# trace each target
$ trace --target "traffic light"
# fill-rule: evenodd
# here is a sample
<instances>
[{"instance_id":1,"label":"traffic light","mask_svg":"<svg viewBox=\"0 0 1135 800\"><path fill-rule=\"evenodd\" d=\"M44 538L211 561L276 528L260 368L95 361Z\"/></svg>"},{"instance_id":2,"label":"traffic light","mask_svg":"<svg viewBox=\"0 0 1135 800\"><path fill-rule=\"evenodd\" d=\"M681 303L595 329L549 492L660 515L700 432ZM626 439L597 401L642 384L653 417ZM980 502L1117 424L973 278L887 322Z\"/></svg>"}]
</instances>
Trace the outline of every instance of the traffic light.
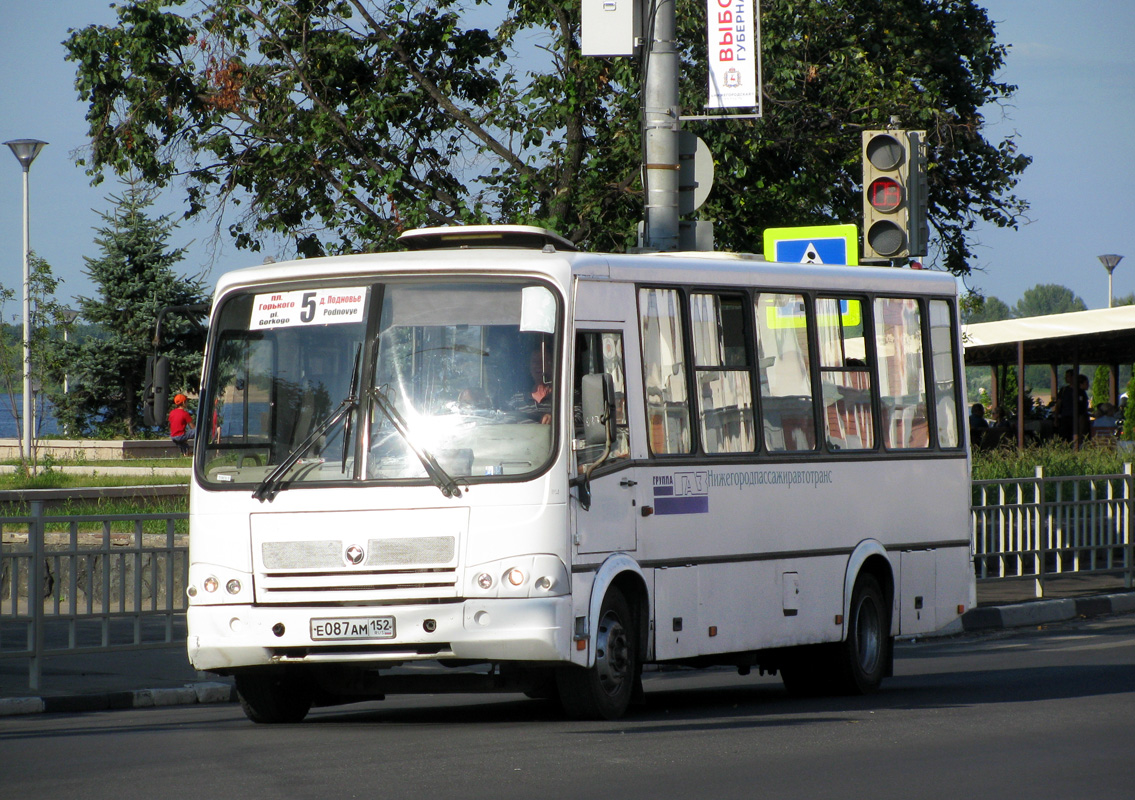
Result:
<instances>
[{"instance_id":1,"label":"traffic light","mask_svg":"<svg viewBox=\"0 0 1135 800\"><path fill-rule=\"evenodd\" d=\"M863 131L862 138L864 212L863 235L863 258L868 259L891 259L926 255L928 235L926 214L927 202L925 131Z\"/></svg>"}]
</instances>

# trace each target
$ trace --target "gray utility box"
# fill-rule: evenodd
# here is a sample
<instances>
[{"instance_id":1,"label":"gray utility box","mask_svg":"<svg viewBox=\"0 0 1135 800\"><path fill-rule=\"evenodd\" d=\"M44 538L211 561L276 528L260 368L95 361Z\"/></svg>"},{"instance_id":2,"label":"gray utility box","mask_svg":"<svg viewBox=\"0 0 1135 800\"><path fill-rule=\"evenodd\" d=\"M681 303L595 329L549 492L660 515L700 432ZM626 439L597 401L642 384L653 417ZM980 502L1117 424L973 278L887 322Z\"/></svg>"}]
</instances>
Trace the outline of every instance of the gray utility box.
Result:
<instances>
[{"instance_id":1,"label":"gray utility box","mask_svg":"<svg viewBox=\"0 0 1135 800\"><path fill-rule=\"evenodd\" d=\"M640 8L643 0L582 0L582 38L581 47L582 55L603 57L622 56L632 56L636 45L641 36L641 15Z\"/></svg>"}]
</instances>

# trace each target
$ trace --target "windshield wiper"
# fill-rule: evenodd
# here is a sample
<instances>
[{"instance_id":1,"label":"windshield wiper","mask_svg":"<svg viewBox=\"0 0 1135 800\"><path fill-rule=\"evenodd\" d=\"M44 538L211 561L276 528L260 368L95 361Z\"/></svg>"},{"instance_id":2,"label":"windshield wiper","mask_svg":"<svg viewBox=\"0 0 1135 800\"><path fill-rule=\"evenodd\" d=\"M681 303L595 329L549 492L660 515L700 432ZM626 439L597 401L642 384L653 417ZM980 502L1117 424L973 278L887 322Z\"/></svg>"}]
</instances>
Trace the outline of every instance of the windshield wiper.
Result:
<instances>
[{"instance_id":1,"label":"windshield wiper","mask_svg":"<svg viewBox=\"0 0 1135 800\"><path fill-rule=\"evenodd\" d=\"M459 498L463 493L453 477L449 475L430 452L414 442L404 418L380 387L373 387L368 391L375 404L418 458L431 480L439 489L445 497Z\"/></svg>"},{"instance_id":2,"label":"windshield wiper","mask_svg":"<svg viewBox=\"0 0 1135 800\"><path fill-rule=\"evenodd\" d=\"M358 408L358 369L361 351L361 343L356 349L353 372L347 397L344 398L335 412L314 428L310 434L297 446L287 454L281 462L259 485L252 495L258 501L273 500L282 487L283 478L321 436ZM350 424L348 419L347 430L344 435L343 447L344 451L343 469L345 472L346 453L349 443Z\"/></svg>"}]
</instances>

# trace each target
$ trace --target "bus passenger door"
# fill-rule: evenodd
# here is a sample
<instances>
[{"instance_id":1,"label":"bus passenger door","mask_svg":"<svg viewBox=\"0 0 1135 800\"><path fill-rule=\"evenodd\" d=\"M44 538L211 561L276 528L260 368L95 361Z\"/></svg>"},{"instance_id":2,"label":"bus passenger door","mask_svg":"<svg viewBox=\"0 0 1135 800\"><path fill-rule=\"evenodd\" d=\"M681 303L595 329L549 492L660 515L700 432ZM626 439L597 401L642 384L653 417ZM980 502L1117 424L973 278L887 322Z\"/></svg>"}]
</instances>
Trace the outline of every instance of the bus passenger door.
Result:
<instances>
[{"instance_id":1,"label":"bus passenger door","mask_svg":"<svg viewBox=\"0 0 1135 800\"><path fill-rule=\"evenodd\" d=\"M604 325L604 330L579 330L576 336L573 383L574 423L574 469L579 476L593 463L602 458L602 446L585 445L583 438L581 404L582 376L589 374L606 373L611 375L616 401L616 434L609 453L590 480L590 509L585 511L577 503L574 516L574 539L579 553L598 553L635 550L637 546L636 532L638 471L632 464L630 457L629 428L627 418L627 386L624 351L624 336L620 324L598 323Z\"/></svg>"}]
</instances>

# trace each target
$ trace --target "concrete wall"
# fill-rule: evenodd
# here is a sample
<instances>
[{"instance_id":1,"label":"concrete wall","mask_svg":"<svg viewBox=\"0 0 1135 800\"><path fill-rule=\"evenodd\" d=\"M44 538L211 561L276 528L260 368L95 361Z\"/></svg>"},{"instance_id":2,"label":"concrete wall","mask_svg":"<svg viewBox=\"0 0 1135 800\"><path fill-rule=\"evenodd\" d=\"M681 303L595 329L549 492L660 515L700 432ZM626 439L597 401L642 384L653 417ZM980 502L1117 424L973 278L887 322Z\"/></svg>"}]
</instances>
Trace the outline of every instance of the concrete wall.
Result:
<instances>
[{"instance_id":1,"label":"concrete wall","mask_svg":"<svg viewBox=\"0 0 1135 800\"><path fill-rule=\"evenodd\" d=\"M146 440L76 440L42 439L38 441L38 452L41 459L48 455L56 459L83 460L106 460L140 458L157 458L174 457L179 455L177 447L168 439ZM18 459L20 455L20 440L16 438L0 438L0 460Z\"/></svg>"}]
</instances>

